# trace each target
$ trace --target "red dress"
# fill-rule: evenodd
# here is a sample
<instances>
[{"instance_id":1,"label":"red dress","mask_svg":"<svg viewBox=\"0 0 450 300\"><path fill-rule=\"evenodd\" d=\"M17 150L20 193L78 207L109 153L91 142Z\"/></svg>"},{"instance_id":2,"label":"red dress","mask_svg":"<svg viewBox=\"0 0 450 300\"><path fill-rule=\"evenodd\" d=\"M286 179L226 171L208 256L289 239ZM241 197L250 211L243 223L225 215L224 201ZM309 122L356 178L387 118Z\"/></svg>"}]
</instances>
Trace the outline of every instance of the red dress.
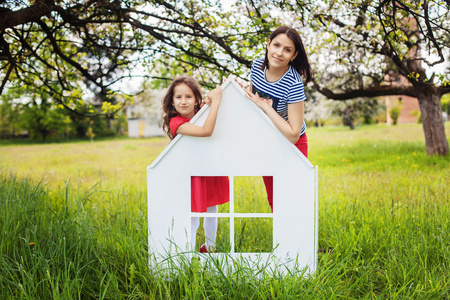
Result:
<instances>
[{"instance_id":1,"label":"red dress","mask_svg":"<svg viewBox=\"0 0 450 300\"><path fill-rule=\"evenodd\" d=\"M229 202L229 180L227 176L191 176L191 212L206 212L208 207L226 203ZM175 116L170 120L169 127L173 134L176 135L176 131L180 125L190 121L190 119L179 116Z\"/></svg>"}]
</instances>

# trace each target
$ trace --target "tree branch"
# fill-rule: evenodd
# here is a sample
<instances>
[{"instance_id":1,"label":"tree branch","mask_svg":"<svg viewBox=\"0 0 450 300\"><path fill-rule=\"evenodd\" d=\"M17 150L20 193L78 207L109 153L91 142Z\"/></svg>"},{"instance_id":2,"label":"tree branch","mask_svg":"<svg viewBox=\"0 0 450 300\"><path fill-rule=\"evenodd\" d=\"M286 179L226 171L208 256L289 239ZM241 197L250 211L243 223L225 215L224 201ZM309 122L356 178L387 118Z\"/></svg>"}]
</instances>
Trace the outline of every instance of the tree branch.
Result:
<instances>
[{"instance_id":1,"label":"tree branch","mask_svg":"<svg viewBox=\"0 0 450 300\"><path fill-rule=\"evenodd\" d=\"M426 61L429 66L433 66L437 64L441 63L445 61L444 56L443 56L441 47L438 45L434 36L429 20L428 8L428 4L427 0L424 0L423 7L425 13L425 17L424 19L428 32L430 41L432 42L434 46L437 51L440 58L440 60L430 64Z\"/></svg>"},{"instance_id":2,"label":"tree branch","mask_svg":"<svg viewBox=\"0 0 450 300\"><path fill-rule=\"evenodd\" d=\"M375 86L363 89L352 90L348 90L340 93L335 93L329 89L320 87L316 81L312 81L314 82L314 86L319 92L325 96L330 99L337 100L345 100L352 99L360 97L370 97L370 98L382 96L395 95L405 95L414 97L416 96L414 90L409 86L393 86L391 85Z\"/></svg>"},{"instance_id":3,"label":"tree branch","mask_svg":"<svg viewBox=\"0 0 450 300\"><path fill-rule=\"evenodd\" d=\"M0 19L2 20L0 23L0 32L7 28L11 28L18 25L39 21L41 17L46 15L52 11L55 6L54 1L50 0L35 0L33 5L29 7L16 11L4 11L0 13Z\"/></svg>"},{"instance_id":4,"label":"tree branch","mask_svg":"<svg viewBox=\"0 0 450 300\"><path fill-rule=\"evenodd\" d=\"M87 79L102 89L102 92L106 88L99 82L85 69L79 64L62 52L56 41L51 33L50 29L49 29L45 23L46 22L38 21L38 23L47 35L53 47L54 52L61 58L68 63L74 67Z\"/></svg>"}]
</instances>

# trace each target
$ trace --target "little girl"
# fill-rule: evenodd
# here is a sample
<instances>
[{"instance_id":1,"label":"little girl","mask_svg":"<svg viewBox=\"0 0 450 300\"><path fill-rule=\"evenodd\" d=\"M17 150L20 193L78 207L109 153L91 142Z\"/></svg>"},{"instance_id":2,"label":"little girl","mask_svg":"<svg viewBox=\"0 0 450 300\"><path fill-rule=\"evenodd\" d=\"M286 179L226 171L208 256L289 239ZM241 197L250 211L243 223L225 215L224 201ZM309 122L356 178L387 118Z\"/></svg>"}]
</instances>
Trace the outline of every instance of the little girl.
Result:
<instances>
[{"instance_id":1,"label":"little girl","mask_svg":"<svg viewBox=\"0 0 450 300\"><path fill-rule=\"evenodd\" d=\"M203 125L199 126L189 123L192 117L199 111L202 99L200 87L197 81L190 77L183 76L175 79L169 87L162 104L163 112L163 128L166 134L172 139L178 134L200 137L207 137L212 135L216 122L218 110L222 95L221 86L209 92L205 102L211 105L209 113ZM199 212L218 213L218 205L229 201L229 182L228 177L213 177L193 176L191 179L191 212ZM215 248L215 243L217 228L217 218L213 217L204 217L205 243L200 248L200 252L213 252ZM199 218L195 217L191 219L191 239L192 249L195 249L197 228L199 227Z\"/></svg>"}]
</instances>

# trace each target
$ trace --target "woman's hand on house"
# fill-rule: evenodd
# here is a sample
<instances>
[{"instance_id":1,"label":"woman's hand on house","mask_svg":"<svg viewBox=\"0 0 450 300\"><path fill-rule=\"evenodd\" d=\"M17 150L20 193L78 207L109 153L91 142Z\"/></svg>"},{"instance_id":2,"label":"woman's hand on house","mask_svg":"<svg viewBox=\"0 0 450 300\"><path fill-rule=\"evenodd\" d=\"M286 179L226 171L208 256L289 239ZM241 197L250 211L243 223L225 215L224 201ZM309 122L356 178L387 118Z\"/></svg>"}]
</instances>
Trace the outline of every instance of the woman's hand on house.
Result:
<instances>
[{"instance_id":1,"label":"woman's hand on house","mask_svg":"<svg viewBox=\"0 0 450 300\"><path fill-rule=\"evenodd\" d=\"M250 89L245 89L246 95L246 97L252 101L259 107L264 111L270 107L271 109L273 101L272 99L267 99L260 97L257 93L253 94Z\"/></svg>"}]
</instances>

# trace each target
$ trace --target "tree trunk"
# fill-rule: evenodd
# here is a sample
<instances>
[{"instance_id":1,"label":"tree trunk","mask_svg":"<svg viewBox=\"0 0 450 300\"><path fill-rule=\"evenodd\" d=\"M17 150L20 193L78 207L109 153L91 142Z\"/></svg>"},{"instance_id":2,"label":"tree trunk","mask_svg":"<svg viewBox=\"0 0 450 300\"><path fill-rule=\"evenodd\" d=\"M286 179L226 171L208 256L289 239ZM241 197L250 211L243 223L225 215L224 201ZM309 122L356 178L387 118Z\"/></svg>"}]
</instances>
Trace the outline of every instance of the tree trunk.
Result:
<instances>
[{"instance_id":1,"label":"tree trunk","mask_svg":"<svg viewBox=\"0 0 450 300\"><path fill-rule=\"evenodd\" d=\"M442 114L442 109L440 103L441 95L436 87L430 86L418 93L418 99L422 117L423 128L425 137L427 152L428 155L436 155L447 156L449 153L449 147L445 132L444 121Z\"/></svg>"},{"instance_id":2,"label":"tree trunk","mask_svg":"<svg viewBox=\"0 0 450 300\"><path fill-rule=\"evenodd\" d=\"M349 126L351 130L354 130L354 125L351 108L350 107L346 107L343 111L343 121L344 125L345 125Z\"/></svg>"}]
</instances>

